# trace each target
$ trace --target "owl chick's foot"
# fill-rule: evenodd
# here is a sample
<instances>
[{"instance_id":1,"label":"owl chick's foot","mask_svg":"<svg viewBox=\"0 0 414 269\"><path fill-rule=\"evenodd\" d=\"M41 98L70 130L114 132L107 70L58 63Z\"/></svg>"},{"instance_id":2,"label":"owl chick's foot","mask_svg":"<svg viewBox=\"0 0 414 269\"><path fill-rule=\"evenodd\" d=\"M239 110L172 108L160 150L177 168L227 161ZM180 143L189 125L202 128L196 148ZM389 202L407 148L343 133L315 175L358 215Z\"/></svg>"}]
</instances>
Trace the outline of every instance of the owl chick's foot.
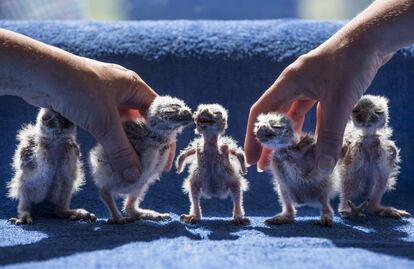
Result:
<instances>
[{"instance_id":1,"label":"owl chick's foot","mask_svg":"<svg viewBox=\"0 0 414 269\"><path fill-rule=\"evenodd\" d=\"M65 210L59 211L58 210L57 215L62 218L67 218L74 221L80 220L90 222L95 222L96 220L96 216L92 213L91 213L84 209L74 209L70 210Z\"/></svg>"},{"instance_id":2,"label":"owl chick's foot","mask_svg":"<svg viewBox=\"0 0 414 269\"><path fill-rule=\"evenodd\" d=\"M293 223L294 221L294 215L286 214L281 213L273 217L266 220L265 219L265 224L268 225L279 225Z\"/></svg>"},{"instance_id":3,"label":"owl chick's foot","mask_svg":"<svg viewBox=\"0 0 414 269\"><path fill-rule=\"evenodd\" d=\"M12 224L18 225L22 225L26 224L31 225L33 222L32 218L30 213L26 212L27 213L22 213L19 218L10 218L9 221Z\"/></svg>"},{"instance_id":4,"label":"owl chick's foot","mask_svg":"<svg viewBox=\"0 0 414 269\"><path fill-rule=\"evenodd\" d=\"M165 213L160 213L155 211L142 209L135 209L135 208L126 211L127 216L136 220L142 220L161 221L166 221L171 220L171 216L169 214Z\"/></svg>"},{"instance_id":5,"label":"owl chick's foot","mask_svg":"<svg viewBox=\"0 0 414 269\"><path fill-rule=\"evenodd\" d=\"M200 222L200 217L194 215L190 215L184 214L180 216L180 220L183 222L187 223L188 224L196 224Z\"/></svg>"},{"instance_id":6,"label":"owl chick's foot","mask_svg":"<svg viewBox=\"0 0 414 269\"><path fill-rule=\"evenodd\" d=\"M369 201L370 200L367 200L363 202L358 206L355 205L352 201L348 200L347 203L349 207L349 210L344 210L340 212L341 217L347 219L356 218L354 217L358 218L366 216L364 213L365 210Z\"/></svg>"},{"instance_id":7,"label":"owl chick's foot","mask_svg":"<svg viewBox=\"0 0 414 269\"><path fill-rule=\"evenodd\" d=\"M378 216L383 217L387 217L399 219L403 217L411 217L411 214L406 211L397 209L392 207L382 207L378 208L370 209L369 212Z\"/></svg>"},{"instance_id":8,"label":"owl chick's foot","mask_svg":"<svg viewBox=\"0 0 414 269\"><path fill-rule=\"evenodd\" d=\"M248 225L250 224L250 220L247 218L243 216L235 216L232 221L234 225Z\"/></svg>"},{"instance_id":9,"label":"owl chick's foot","mask_svg":"<svg viewBox=\"0 0 414 269\"><path fill-rule=\"evenodd\" d=\"M320 219L319 224L324 227L332 227L333 225L333 218L332 214L324 214L322 215L321 215Z\"/></svg>"}]
</instances>

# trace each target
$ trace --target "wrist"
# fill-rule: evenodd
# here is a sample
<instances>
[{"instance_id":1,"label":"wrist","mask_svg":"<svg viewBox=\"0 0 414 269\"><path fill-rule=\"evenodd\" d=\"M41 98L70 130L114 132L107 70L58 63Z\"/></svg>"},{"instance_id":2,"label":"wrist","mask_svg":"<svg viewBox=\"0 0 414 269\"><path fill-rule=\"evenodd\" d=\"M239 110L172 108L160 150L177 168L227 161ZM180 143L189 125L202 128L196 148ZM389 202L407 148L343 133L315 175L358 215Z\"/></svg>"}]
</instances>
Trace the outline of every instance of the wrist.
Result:
<instances>
[{"instance_id":1,"label":"wrist","mask_svg":"<svg viewBox=\"0 0 414 269\"><path fill-rule=\"evenodd\" d=\"M414 1L410 0L375 0L370 6L341 29L337 34L343 36L349 40L354 40L362 47L376 52L380 58L386 57L396 52L397 50L414 42L414 34L412 30L414 27Z\"/></svg>"},{"instance_id":2,"label":"wrist","mask_svg":"<svg viewBox=\"0 0 414 269\"><path fill-rule=\"evenodd\" d=\"M376 68L380 68L396 50L389 46L386 40L379 36L375 33L376 29L354 24L355 23L349 23L324 43L317 49L322 54L327 54L336 59L354 59L354 61L358 61L358 59L370 59L370 63L375 63Z\"/></svg>"},{"instance_id":3,"label":"wrist","mask_svg":"<svg viewBox=\"0 0 414 269\"><path fill-rule=\"evenodd\" d=\"M363 54L368 55L372 54L376 56L380 59L384 58L388 55L396 52L400 47L396 45L391 43L386 33L381 31L382 26L366 25L362 23L354 25L351 24L349 28L345 28L342 34L342 38L347 42L352 44L355 48L360 50Z\"/></svg>"},{"instance_id":4,"label":"wrist","mask_svg":"<svg viewBox=\"0 0 414 269\"><path fill-rule=\"evenodd\" d=\"M59 49L34 40L25 36L5 30L0 29L0 57L2 60L0 67L0 95L12 95L24 98L36 96L47 95L50 90L56 85L51 80L52 74L61 72L62 67L73 62L76 56Z\"/></svg>"}]
</instances>

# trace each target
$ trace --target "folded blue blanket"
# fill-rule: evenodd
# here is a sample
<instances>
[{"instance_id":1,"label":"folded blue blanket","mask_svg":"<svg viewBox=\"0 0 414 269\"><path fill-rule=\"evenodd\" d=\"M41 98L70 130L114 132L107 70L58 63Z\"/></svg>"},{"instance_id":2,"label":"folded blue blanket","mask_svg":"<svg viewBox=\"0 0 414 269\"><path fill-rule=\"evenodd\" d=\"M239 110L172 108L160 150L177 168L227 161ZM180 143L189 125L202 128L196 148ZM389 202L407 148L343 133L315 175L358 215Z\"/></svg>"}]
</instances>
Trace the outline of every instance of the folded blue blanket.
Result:
<instances>
[{"instance_id":1,"label":"folded blue blanket","mask_svg":"<svg viewBox=\"0 0 414 269\"><path fill-rule=\"evenodd\" d=\"M80 55L123 65L137 72L160 94L168 94L182 98L194 109L199 103L220 103L229 109L229 127L227 132L242 144L249 108L285 67L300 55L316 47L341 27L344 23L289 20L262 21L156 21L100 23L94 22L21 22L1 21L0 27L16 31ZM117 253L116 264L131 265L132 254L143 259L159 252L158 262L140 263L143 267L175 267L170 253L174 253L177 267L186 266L185 258L194 254L198 261L187 265L192 267L216 268L220 266L219 262L205 263L207 257L223 262L235 254L234 266L246 267L238 261L246 261L245 265L267 267L280 260L280 265L298 267L305 263L311 267L350 268L363 260L366 268L380 265L384 267L413 267L412 262L388 256L391 255L414 259L412 242L414 234L413 222L396 222L374 218L358 224L345 222L330 231L312 225L308 217L317 215L317 211L305 209L300 214L302 218L299 225L273 229L262 227L259 220L250 228L238 230L225 221L212 220L198 228L187 228L176 221L159 227L152 224L138 224L134 226L110 228L101 224L89 226L41 219L39 225L27 228L14 228L0 221L0 264L45 260L80 253L67 260L52 261L38 266L51 266L78 265L77 261L91 261L90 251L99 256L91 266L109 265L113 253ZM380 71L367 93L384 95L390 98L391 125L395 131L394 136L400 148L403 162L396 190L386 196L386 202L414 210L414 188L412 182L414 150L411 135L414 131L412 120L414 93L414 46L400 50ZM6 184L11 176L10 162L15 148L15 134L22 124L35 120L37 109L14 97L1 97L0 102L0 219L6 219L15 214L16 202L6 198ZM143 203L144 207L180 214L187 211L189 206L188 197L181 192L182 177L173 171L163 175L161 181L152 187ZM258 174L252 166L247 176L251 186L245 197L245 205L248 216L269 216L280 210L268 174ZM107 216L106 210L98 198L97 190L88 176L86 187L73 199L73 206L88 208L102 218ZM203 202L204 215L227 217L231 216L231 202L214 199ZM217 241L195 246L206 253L206 258L190 246L193 242L180 237L192 239L204 238L226 240L224 247ZM84 158L95 143L91 136L80 130L79 137ZM190 127L179 138L178 149L183 148L194 135ZM313 130L315 118L312 112L304 125L309 131ZM260 260L247 260L250 248ZM364 253L347 247L365 248ZM162 238L176 238L170 241L166 240L155 243ZM219 253L229 251L229 257ZM115 248L116 252L102 250ZM274 263L264 262L267 258ZM35 253L37 246L41 253ZM95 236L103 236L101 241ZM142 251L137 251L137 243Z\"/></svg>"}]
</instances>

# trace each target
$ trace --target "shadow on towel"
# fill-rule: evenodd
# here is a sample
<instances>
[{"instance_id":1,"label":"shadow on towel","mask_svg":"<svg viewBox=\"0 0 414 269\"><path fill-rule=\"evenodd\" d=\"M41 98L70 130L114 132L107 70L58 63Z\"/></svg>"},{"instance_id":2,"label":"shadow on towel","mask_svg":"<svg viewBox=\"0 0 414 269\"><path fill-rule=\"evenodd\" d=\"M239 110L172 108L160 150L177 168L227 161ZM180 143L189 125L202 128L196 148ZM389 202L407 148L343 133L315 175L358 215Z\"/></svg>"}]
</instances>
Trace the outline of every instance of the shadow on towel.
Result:
<instances>
[{"instance_id":1,"label":"shadow on towel","mask_svg":"<svg viewBox=\"0 0 414 269\"><path fill-rule=\"evenodd\" d=\"M330 240L336 247L345 248L360 248L375 252L414 260L414 241L406 231L407 225L411 231L414 225L412 220L405 220L384 219L376 217L368 217L361 220L349 221L344 221L336 216L334 228L326 228L316 225L318 218L316 214L310 214L315 217L300 216L295 224L268 227L263 224L265 217L251 217L252 222L251 226L241 227L232 225L230 218L206 218L198 225L185 225L179 222L179 215L173 215L173 221L159 223L144 221L123 225L109 225L101 218L95 223L90 224L57 219L50 215L44 215L36 219L35 225L20 227L28 232L40 232L46 234L45 238L31 244L0 247L0 261L2 265L45 260L91 251L112 249L133 242L148 242L163 239L172 239L180 237L186 237L193 240L236 240L242 238L244 232L255 232L265 237L278 238L300 237L305 238L321 238ZM1 228L6 228L10 224L6 224Z\"/></svg>"}]
</instances>

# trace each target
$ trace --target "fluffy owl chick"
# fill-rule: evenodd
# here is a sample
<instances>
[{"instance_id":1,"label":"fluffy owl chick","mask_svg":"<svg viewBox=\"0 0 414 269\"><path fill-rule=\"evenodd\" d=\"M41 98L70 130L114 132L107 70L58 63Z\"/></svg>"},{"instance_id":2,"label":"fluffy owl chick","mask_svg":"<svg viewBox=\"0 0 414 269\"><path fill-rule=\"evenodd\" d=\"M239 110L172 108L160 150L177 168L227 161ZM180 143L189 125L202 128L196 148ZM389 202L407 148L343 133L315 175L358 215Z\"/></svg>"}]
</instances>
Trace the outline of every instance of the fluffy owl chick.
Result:
<instances>
[{"instance_id":1,"label":"fluffy owl chick","mask_svg":"<svg viewBox=\"0 0 414 269\"><path fill-rule=\"evenodd\" d=\"M391 139L392 133L392 129L388 125L388 100L384 97L379 96L365 95L359 101L354 108L352 112L351 120L348 124L346 129L342 154L339 164L340 176L340 197L339 212L344 217L351 217L355 215L361 215L360 208L356 211L350 199L357 198L361 198L365 200L365 204L369 213L381 216L398 218L402 217L409 216L408 212L390 207L382 207L381 202L384 193L394 187L399 170L400 157L399 156L399 150Z\"/></svg>"},{"instance_id":2,"label":"fluffy owl chick","mask_svg":"<svg viewBox=\"0 0 414 269\"><path fill-rule=\"evenodd\" d=\"M150 210L140 209L139 204L143 199L148 188L153 183L159 178L167 162L171 144L176 141L177 134L181 132L181 130L192 122L192 113L189 107L188 108L182 100L168 96L160 96L155 98L148 110L146 120L142 119L138 119L135 121L128 121L124 123L124 129L130 142L140 158L142 168L142 172L135 182L126 182L121 175L112 169L105 154L101 145L97 145L90 153L90 161L93 178L100 191L101 198L107 207L111 215L107 223L123 224L130 220L146 219L149 220L164 220L170 218L168 214L163 214ZM120 195L126 196L123 210L127 217L125 217L120 213L113 199Z\"/></svg>"},{"instance_id":3,"label":"fluffy owl chick","mask_svg":"<svg viewBox=\"0 0 414 269\"><path fill-rule=\"evenodd\" d=\"M295 134L291 121L286 115L278 113L260 114L257 120L254 131L257 139L263 146L273 150L269 167L273 175L275 189L278 194L279 200L283 209L281 213L267 220L266 225L292 223L295 217L296 212L295 207L302 204L309 205L321 205L321 213L320 224L324 226L331 226L333 223L333 211L330 204L330 199L334 192L334 173L324 174L314 169L315 157L315 139L309 135L300 135Z\"/></svg>"},{"instance_id":4,"label":"fluffy owl chick","mask_svg":"<svg viewBox=\"0 0 414 269\"><path fill-rule=\"evenodd\" d=\"M237 225L245 225L249 224L249 219L245 217L243 205L243 192L247 190L248 186L248 182L243 176L246 172L245 160L243 151L232 138L222 135L227 127L227 111L221 106L217 104L205 104L199 106L194 116L194 120L196 125L196 133L200 134L201 136L192 141L188 147L182 151L177 159L176 165L178 174L182 172L186 164L190 164L188 177L184 180L183 191L189 194L191 204L190 213L181 216L182 221L193 224L199 222L202 216L200 204L201 197L207 198L216 197L224 199L230 194L233 201L233 223Z\"/></svg>"},{"instance_id":5,"label":"fluffy owl chick","mask_svg":"<svg viewBox=\"0 0 414 269\"><path fill-rule=\"evenodd\" d=\"M56 205L56 214L60 217L75 220L79 220L96 221L95 215L90 213L83 209L70 209L70 204L72 196L78 190L84 181L84 175L81 161L80 160L80 150L75 138L76 130L74 124L69 121L58 113L50 109L41 109L38 114L36 124L30 124L25 126L18 134L17 138L19 143L13 159L14 176L8 185L10 198L18 199L18 217L10 219L11 222L17 224L32 224L31 208L33 204L49 201Z\"/></svg>"}]
</instances>

